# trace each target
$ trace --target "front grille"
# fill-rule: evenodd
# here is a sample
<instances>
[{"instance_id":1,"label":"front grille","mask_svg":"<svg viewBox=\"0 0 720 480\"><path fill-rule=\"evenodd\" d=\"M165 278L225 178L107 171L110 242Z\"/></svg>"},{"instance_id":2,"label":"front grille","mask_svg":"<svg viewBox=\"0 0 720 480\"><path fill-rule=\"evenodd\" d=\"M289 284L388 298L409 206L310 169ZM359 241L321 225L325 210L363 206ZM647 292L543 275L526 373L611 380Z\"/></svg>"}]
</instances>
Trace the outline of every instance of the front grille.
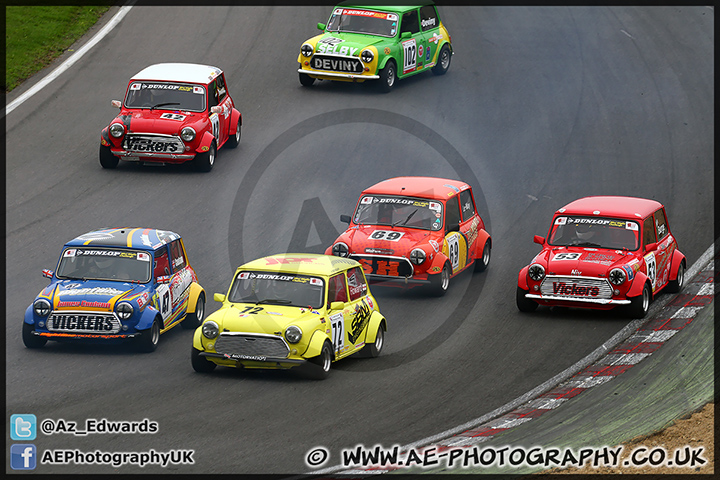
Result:
<instances>
[{"instance_id":1,"label":"front grille","mask_svg":"<svg viewBox=\"0 0 720 480\"><path fill-rule=\"evenodd\" d=\"M120 322L114 314L110 313L76 312L52 312L48 318L47 323L47 329L51 332L82 333L87 334L114 334L119 332L121 327Z\"/></svg>"},{"instance_id":2,"label":"front grille","mask_svg":"<svg viewBox=\"0 0 720 480\"><path fill-rule=\"evenodd\" d=\"M123 141L123 148L130 152L165 154L179 154L184 152L184 143L178 137L170 136L141 135L133 134L128 134Z\"/></svg>"},{"instance_id":3,"label":"front grille","mask_svg":"<svg viewBox=\"0 0 720 480\"><path fill-rule=\"evenodd\" d=\"M564 276L547 276L543 281L541 285L541 292L543 296L562 297L570 299L599 299L608 300L612 298L612 288L606 279L582 277Z\"/></svg>"},{"instance_id":4,"label":"front grille","mask_svg":"<svg viewBox=\"0 0 720 480\"><path fill-rule=\"evenodd\" d=\"M318 54L313 57L311 61L311 67L316 70L337 71L347 73L362 74L364 68L362 62L357 58L341 56L335 56Z\"/></svg>"},{"instance_id":5,"label":"front grille","mask_svg":"<svg viewBox=\"0 0 720 480\"><path fill-rule=\"evenodd\" d=\"M215 348L217 353L222 354L261 357L273 357L286 358L289 353L289 349L286 343L281 337L244 334L221 333L216 343Z\"/></svg>"},{"instance_id":6,"label":"front grille","mask_svg":"<svg viewBox=\"0 0 720 480\"><path fill-rule=\"evenodd\" d=\"M400 257L376 256L361 256L351 255L351 259L355 260L362 264L366 274L373 275L391 277L412 277L414 270L412 265L408 259Z\"/></svg>"}]
</instances>

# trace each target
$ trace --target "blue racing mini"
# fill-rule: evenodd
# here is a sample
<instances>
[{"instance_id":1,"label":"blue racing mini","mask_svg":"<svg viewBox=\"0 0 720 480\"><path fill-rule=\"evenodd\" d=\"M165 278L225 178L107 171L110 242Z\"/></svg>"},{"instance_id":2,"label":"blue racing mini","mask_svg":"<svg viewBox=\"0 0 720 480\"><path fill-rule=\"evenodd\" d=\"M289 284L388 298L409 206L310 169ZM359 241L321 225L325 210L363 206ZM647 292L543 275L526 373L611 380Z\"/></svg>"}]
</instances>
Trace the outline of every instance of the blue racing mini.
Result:
<instances>
[{"instance_id":1,"label":"blue racing mini","mask_svg":"<svg viewBox=\"0 0 720 480\"><path fill-rule=\"evenodd\" d=\"M181 237L173 232L147 228L109 228L86 233L65 244L55 271L43 269L43 275L52 281L25 311L22 334L23 342L27 348L41 348L48 340L63 341L79 341L83 340L114 343L130 338L139 351L150 352L156 349L160 334L179 324L186 328L194 329L203 322L205 306L205 292L198 283L196 273L189 264Z\"/></svg>"}]
</instances>

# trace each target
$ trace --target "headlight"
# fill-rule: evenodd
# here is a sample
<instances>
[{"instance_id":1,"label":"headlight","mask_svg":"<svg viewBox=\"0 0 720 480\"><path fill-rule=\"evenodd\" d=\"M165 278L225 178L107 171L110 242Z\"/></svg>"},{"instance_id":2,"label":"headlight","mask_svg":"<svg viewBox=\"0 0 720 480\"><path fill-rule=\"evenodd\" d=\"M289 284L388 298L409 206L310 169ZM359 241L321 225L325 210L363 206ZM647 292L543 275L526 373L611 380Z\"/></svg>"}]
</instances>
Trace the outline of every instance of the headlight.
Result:
<instances>
[{"instance_id":1,"label":"headlight","mask_svg":"<svg viewBox=\"0 0 720 480\"><path fill-rule=\"evenodd\" d=\"M124 125L120 123L113 123L109 128L109 132L112 137L118 138L122 136L124 134L125 130Z\"/></svg>"},{"instance_id":2,"label":"headlight","mask_svg":"<svg viewBox=\"0 0 720 480\"><path fill-rule=\"evenodd\" d=\"M539 264L532 264L528 269L528 274L531 279L535 281L539 281L543 279L545 275L545 270L543 266Z\"/></svg>"},{"instance_id":3,"label":"headlight","mask_svg":"<svg viewBox=\"0 0 720 480\"><path fill-rule=\"evenodd\" d=\"M335 256L343 257L347 257L349 254L349 249L347 245L346 244L342 242L337 242L339 243L334 244L332 248L332 254Z\"/></svg>"},{"instance_id":4,"label":"headlight","mask_svg":"<svg viewBox=\"0 0 720 480\"><path fill-rule=\"evenodd\" d=\"M372 62L374 58L374 53L370 50L363 50L361 53L361 58L363 62L367 64Z\"/></svg>"},{"instance_id":5,"label":"headlight","mask_svg":"<svg viewBox=\"0 0 720 480\"><path fill-rule=\"evenodd\" d=\"M48 301L43 299L39 299L35 301L33 306L35 314L41 317L45 317L49 314L51 309L50 305Z\"/></svg>"},{"instance_id":6,"label":"headlight","mask_svg":"<svg viewBox=\"0 0 720 480\"><path fill-rule=\"evenodd\" d=\"M213 339L217 337L219 333L219 329L218 324L213 321L206 321L202 326L202 335L209 339Z\"/></svg>"},{"instance_id":7,"label":"headlight","mask_svg":"<svg viewBox=\"0 0 720 480\"><path fill-rule=\"evenodd\" d=\"M425 260L426 258L426 254L423 249L418 248L411 250L410 256L410 260L413 264L418 265L422 264Z\"/></svg>"},{"instance_id":8,"label":"headlight","mask_svg":"<svg viewBox=\"0 0 720 480\"><path fill-rule=\"evenodd\" d=\"M610 271L608 278L613 285L620 285L624 283L626 279L626 275L625 271L621 268L615 268Z\"/></svg>"},{"instance_id":9,"label":"headlight","mask_svg":"<svg viewBox=\"0 0 720 480\"><path fill-rule=\"evenodd\" d=\"M133 314L134 310L132 305L126 302L118 303L115 308L116 313L118 317L122 320L127 320L131 318Z\"/></svg>"},{"instance_id":10,"label":"headlight","mask_svg":"<svg viewBox=\"0 0 720 480\"><path fill-rule=\"evenodd\" d=\"M302 332L300 328L296 326L292 325L285 330L285 337L288 342L292 344L298 343L302 336Z\"/></svg>"},{"instance_id":11,"label":"headlight","mask_svg":"<svg viewBox=\"0 0 720 480\"><path fill-rule=\"evenodd\" d=\"M301 46L301 51L302 55L306 57L310 57L313 53L313 47L309 44L306 43Z\"/></svg>"},{"instance_id":12,"label":"headlight","mask_svg":"<svg viewBox=\"0 0 720 480\"><path fill-rule=\"evenodd\" d=\"M187 142L191 141L195 138L196 134L195 130L193 128L189 127L184 127L181 131L181 139Z\"/></svg>"}]
</instances>

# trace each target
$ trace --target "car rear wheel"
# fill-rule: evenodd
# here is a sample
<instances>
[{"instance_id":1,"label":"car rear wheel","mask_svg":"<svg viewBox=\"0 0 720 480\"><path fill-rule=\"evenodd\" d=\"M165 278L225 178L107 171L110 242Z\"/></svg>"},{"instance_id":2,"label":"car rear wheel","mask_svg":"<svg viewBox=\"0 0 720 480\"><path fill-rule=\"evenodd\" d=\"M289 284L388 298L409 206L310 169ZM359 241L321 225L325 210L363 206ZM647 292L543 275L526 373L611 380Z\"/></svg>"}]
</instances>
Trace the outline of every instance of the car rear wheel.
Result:
<instances>
[{"instance_id":1,"label":"car rear wheel","mask_svg":"<svg viewBox=\"0 0 720 480\"><path fill-rule=\"evenodd\" d=\"M40 348L44 346L47 342L47 338L34 335L34 325L23 322L22 338L24 345L28 348Z\"/></svg>"},{"instance_id":2,"label":"car rear wheel","mask_svg":"<svg viewBox=\"0 0 720 480\"><path fill-rule=\"evenodd\" d=\"M521 312L528 313L535 311L538 305L539 304L531 299L526 298L527 291L518 286L516 292L516 303L518 308Z\"/></svg>"},{"instance_id":3,"label":"car rear wheel","mask_svg":"<svg viewBox=\"0 0 720 480\"><path fill-rule=\"evenodd\" d=\"M236 127L236 132L233 136L229 136L228 140L227 141L227 146L230 148L236 148L238 145L240 141L241 137L241 123L239 118Z\"/></svg>"},{"instance_id":4,"label":"car rear wheel","mask_svg":"<svg viewBox=\"0 0 720 480\"><path fill-rule=\"evenodd\" d=\"M159 343L160 329L160 321L156 318L149 329L141 331L141 335L136 340L136 349L141 352L148 353L155 351Z\"/></svg>"},{"instance_id":5,"label":"car rear wheel","mask_svg":"<svg viewBox=\"0 0 720 480\"><path fill-rule=\"evenodd\" d=\"M628 313L631 318L636 319L640 319L645 317L649 309L649 305L651 300L651 291L649 285L646 283L643 288L642 294L636 297L632 298L629 307Z\"/></svg>"},{"instance_id":6,"label":"car rear wheel","mask_svg":"<svg viewBox=\"0 0 720 480\"><path fill-rule=\"evenodd\" d=\"M485 271L489 264L491 256L491 247L489 239L485 244L483 248L482 256L476 259L474 269L476 272Z\"/></svg>"},{"instance_id":7,"label":"car rear wheel","mask_svg":"<svg viewBox=\"0 0 720 480\"><path fill-rule=\"evenodd\" d=\"M367 345L368 349L369 356L373 358L377 358L380 354L383 348L384 344L384 330L382 325L383 324L379 325L377 330L375 342Z\"/></svg>"},{"instance_id":8,"label":"car rear wheel","mask_svg":"<svg viewBox=\"0 0 720 480\"><path fill-rule=\"evenodd\" d=\"M328 377L332 360L332 354L329 342L325 342L322 348L319 356L308 359L310 363L306 372L307 377L318 380L324 379Z\"/></svg>"},{"instance_id":9,"label":"car rear wheel","mask_svg":"<svg viewBox=\"0 0 720 480\"><path fill-rule=\"evenodd\" d=\"M380 72L379 77L380 75L379 83L380 91L384 93L390 92L394 86L397 78L397 74L395 62L393 60L389 60L384 67Z\"/></svg>"},{"instance_id":10,"label":"car rear wheel","mask_svg":"<svg viewBox=\"0 0 720 480\"><path fill-rule=\"evenodd\" d=\"M187 314L185 319L181 323L182 328L187 329L194 329L200 326L204 318L205 308L205 297L204 293L200 293L197 300L196 304L195 311Z\"/></svg>"},{"instance_id":11,"label":"car rear wheel","mask_svg":"<svg viewBox=\"0 0 720 480\"><path fill-rule=\"evenodd\" d=\"M213 140L207 152L199 153L193 161L193 165L197 171L205 172L209 172L213 167L215 162L216 152L216 144L214 140Z\"/></svg>"},{"instance_id":12,"label":"car rear wheel","mask_svg":"<svg viewBox=\"0 0 720 480\"><path fill-rule=\"evenodd\" d=\"M438 57L437 64L432 68L432 72L436 75L444 75L449 68L451 61L452 55L450 49L446 43L441 49Z\"/></svg>"},{"instance_id":13,"label":"car rear wheel","mask_svg":"<svg viewBox=\"0 0 720 480\"><path fill-rule=\"evenodd\" d=\"M299 80L302 86L306 87L310 87L314 84L315 78L312 77L307 74L300 72L299 73Z\"/></svg>"},{"instance_id":14,"label":"car rear wheel","mask_svg":"<svg viewBox=\"0 0 720 480\"><path fill-rule=\"evenodd\" d=\"M449 287L450 273L451 272L449 263L445 263L442 269L441 273L429 276L430 282L430 287L431 293L435 296L443 296L447 291Z\"/></svg>"},{"instance_id":15,"label":"car rear wheel","mask_svg":"<svg viewBox=\"0 0 720 480\"><path fill-rule=\"evenodd\" d=\"M676 293L680 291L684 285L685 267L684 262L681 262L678 268L676 280L670 281L667 288L668 292L672 293Z\"/></svg>"},{"instance_id":16,"label":"car rear wheel","mask_svg":"<svg viewBox=\"0 0 720 480\"><path fill-rule=\"evenodd\" d=\"M108 169L112 169L116 168L119 162L119 158L112 154L111 150L109 146L100 145L99 152L99 160L102 167Z\"/></svg>"},{"instance_id":17,"label":"car rear wheel","mask_svg":"<svg viewBox=\"0 0 720 480\"><path fill-rule=\"evenodd\" d=\"M214 370L217 365L213 362L200 355L201 352L193 347L192 346L191 353L191 363L194 370L199 373L208 373Z\"/></svg>"}]
</instances>

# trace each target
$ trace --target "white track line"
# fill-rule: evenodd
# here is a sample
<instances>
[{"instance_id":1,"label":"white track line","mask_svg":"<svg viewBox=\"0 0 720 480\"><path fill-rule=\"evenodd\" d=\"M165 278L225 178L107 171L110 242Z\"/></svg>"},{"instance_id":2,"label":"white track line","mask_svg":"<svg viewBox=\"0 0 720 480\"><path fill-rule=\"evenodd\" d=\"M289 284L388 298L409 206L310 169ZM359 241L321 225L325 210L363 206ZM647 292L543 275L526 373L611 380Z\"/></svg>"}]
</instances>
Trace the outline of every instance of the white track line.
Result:
<instances>
[{"instance_id":1,"label":"white track line","mask_svg":"<svg viewBox=\"0 0 720 480\"><path fill-rule=\"evenodd\" d=\"M128 5L120 8L117 14L88 42L48 75L7 106L4 115L8 114L36 93L46 86L74 64L86 53L111 31L123 18L129 11L133 5Z\"/></svg>"}]
</instances>

